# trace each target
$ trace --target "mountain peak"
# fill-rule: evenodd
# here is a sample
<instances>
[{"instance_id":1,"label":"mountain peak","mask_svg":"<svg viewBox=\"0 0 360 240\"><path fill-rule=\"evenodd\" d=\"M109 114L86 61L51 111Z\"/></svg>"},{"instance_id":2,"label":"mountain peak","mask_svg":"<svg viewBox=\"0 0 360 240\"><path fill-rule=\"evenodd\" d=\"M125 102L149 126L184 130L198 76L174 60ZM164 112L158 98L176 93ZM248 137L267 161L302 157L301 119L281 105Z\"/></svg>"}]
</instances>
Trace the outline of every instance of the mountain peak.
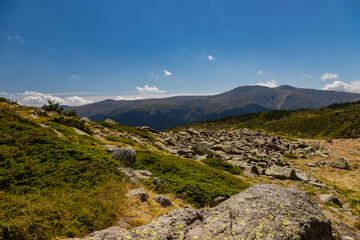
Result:
<instances>
[{"instance_id":1,"label":"mountain peak","mask_svg":"<svg viewBox=\"0 0 360 240\"><path fill-rule=\"evenodd\" d=\"M289 85L282 85L276 88L279 89L288 90L292 90L296 89L296 88Z\"/></svg>"}]
</instances>

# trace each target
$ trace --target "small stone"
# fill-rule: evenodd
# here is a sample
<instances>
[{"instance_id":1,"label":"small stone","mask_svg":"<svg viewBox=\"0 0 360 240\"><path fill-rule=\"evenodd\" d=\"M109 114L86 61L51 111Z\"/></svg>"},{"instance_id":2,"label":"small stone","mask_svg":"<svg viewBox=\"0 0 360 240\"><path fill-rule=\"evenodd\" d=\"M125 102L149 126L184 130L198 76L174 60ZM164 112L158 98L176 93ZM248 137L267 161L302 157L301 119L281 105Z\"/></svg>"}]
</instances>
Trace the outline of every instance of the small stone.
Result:
<instances>
[{"instance_id":1,"label":"small stone","mask_svg":"<svg viewBox=\"0 0 360 240\"><path fill-rule=\"evenodd\" d=\"M167 207L172 205L171 201L167 198L164 196L160 194L155 197L153 199L157 202L163 207Z\"/></svg>"},{"instance_id":2,"label":"small stone","mask_svg":"<svg viewBox=\"0 0 360 240\"><path fill-rule=\"evenodd\" d=\"M142 188L137 188L139 189L134 189L130 191L126 194L126 196L131 197L135 197L139 198L142 202L146 201L148 197L144 189Z\"/></svg>"},{"instance_id":3,"label":"small stone","mask_svg":"<svg viewBox=\"0 0 360 240\"><path fill-rule=\"evenodd\" d=\"M347 162L344 158L341 157L334 160L334 166L341 169L350 169L350 167Z\"/></svg>"},{"instance_id":4,"label":"small stone","mask_svg":"<svg viewBox=\"0 0 360 240\"><path fill-rule=\"evenodd\" d=\"M165 181L160 178L156 177L153 178L153 183L156 185L161 185L165 184Z\"/></svg>"},{"instance_id":5,"label":"small stone","mask_svg":"<svg viewBox=\"0 0 360 240\"><path fill-rule=\"evenodd\" d=\"M341 203L337 197L333 194L321 194L320 196L319 194L319 199L323 202L328 203L326 202L331 202L341 207L342 207Z\"/></svg>"},{"instance_id":6,"label":"small stone","mask_svg":"<svg viewBox=\"0 0 360 240\"><path fill-rule=\"evenodd\" d=\"M152 174L150 171L146 170L136 170L134 171L136 175L139 179L150 179L150 178Z\"/></svg>"}]
</instances>

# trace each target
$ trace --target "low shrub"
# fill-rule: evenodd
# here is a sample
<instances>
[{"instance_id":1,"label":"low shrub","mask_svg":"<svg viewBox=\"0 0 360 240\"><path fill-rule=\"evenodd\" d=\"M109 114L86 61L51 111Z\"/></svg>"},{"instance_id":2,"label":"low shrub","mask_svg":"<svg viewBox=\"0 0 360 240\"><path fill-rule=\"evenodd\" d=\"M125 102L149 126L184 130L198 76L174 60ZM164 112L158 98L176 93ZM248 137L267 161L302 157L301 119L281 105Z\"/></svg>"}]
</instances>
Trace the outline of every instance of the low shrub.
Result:
<instances>
[{"instance_id":1,"label":"low shrub","mask_svg":"<svg viewBox=\"0 0 360 240\"><path fill-rule=\"evenodd\" d=\"M41 127L31 120L22 118L5 106L0 104L0 239L52 239L56 237L64 238L83 236L95 230L105 228L113 225L121 214L121 207L125 200L125 189L123 181L123 175L118 169L118 162L110 158L108 154L99 147L91 145L79 144L66 138L59 138L51 129Z\"/></svg>"},{"instance_id":2,"label":"low shrub","mask_svg":"<svg viewBox=\"0 0 360 240\"><path fill-rule=\"evenodd\" d=\"M100 121L96 123L101 126L116 130L121 132L125 132L134 134L139 136L150 141L151 142L155 142L157 139L153 136L150 134L146 132L133 127L125 126L118 124L117 125L102 121Z\"/></svg>"},{"instance_id":3,"label":"low shrub","mask_svg":"<svg viewBox=\"0 0 360 240\"><path fill-rule=\"evenodd\" d=\"M293 154L288 153L284 153L283 156L284 157L290 159L298 159L298 156L297 156Z\"/></svg>"},{"instance_id":4,"label":"low shrub","mask_svg":"<svg viewBox=\"0 0 360 240\"><path fill-rule=\"evenodd\" d=\"M92 134L92 129L89 127L84 123L79 120L79 118L73 117L66 117L61 116L54 118L52 121L56 123L62 124L63 125L71 127L74 127L83 131L89 134Z\"/></svg>"},{"instance_id":5,"label":"low shrub","mask_svg":"<svg viewBox=\"0 0 360 240\"><path fill-rule=\"evenodd\" d=\"M160 191L170 191L175 193L179 197L183 198L197 207L202 207L211 203L212 200L219 196L229 197L236 194L249 187L249 184L229 174L209 166L201 164L193 160L186 159L171 155L165 155L161 153L139 150L137 153L137 160L134 165L134 169L145 169L151 171L154 177L159 177L166 182L165 186L154 186L155 190Z\"/></svg>"},{"instance_id":6,"label":"low shrub","mask_svg":"<svg viewBox=\"0 0 360 240\"><path fill-rule=\"evenodd\" d=\"M231 174L240 175L243 173L243 170L238 167L235 166L229 163L223 161L219 159L203 159L205 160L200 160L204 163L214 168L231 173Z\"/></svg>"},{"instance_id":7,"label":"low shrub","mask_svg":"<svg viewBox=\"0 0 360 240\"><path fill-rule=\"evenodd\" d=\"M115 142L119 142L127 144L132 146L136 146L136 143L130 139L117 136L111 135L107 136L102 137L107 140Z\"/></svg>"}]
</instances>

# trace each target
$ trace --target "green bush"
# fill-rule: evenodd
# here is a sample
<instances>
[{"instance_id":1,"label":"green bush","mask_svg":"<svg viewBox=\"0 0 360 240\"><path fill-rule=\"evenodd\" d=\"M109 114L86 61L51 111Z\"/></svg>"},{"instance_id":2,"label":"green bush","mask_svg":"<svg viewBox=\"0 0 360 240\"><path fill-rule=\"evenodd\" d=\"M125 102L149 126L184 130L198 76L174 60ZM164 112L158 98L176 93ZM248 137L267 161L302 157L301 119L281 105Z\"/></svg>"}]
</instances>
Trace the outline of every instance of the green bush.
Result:
<instances>
[{"instance_id":1,"label":"green bush","mask_svg":"<svg viewBox=\"0 0 360 240\"><path fill-rule=\"evenodd\" d=\"M70 109L68 110L64 110L62 114L65 116L72 117L77 117L77 111L74 109Z\"/></svg>"},{"instance_id":2,"label":"green bush","mask_svg":"<svg viewBox=\"0 0 360 240\"><path fill-rule=\"evenodd\" d=\"M63 107L59 107L59 103L55 103L54 99L53 101L49 100L47 106L45 103L42 107L43 110L46 111L54 111L60 114L64 111L64 108Z\"/></svg>"},{"instance_id":3,"label":"green bush","mask_svg":"<svg viewBox=\"0 0 360 240\"><path fill-rule=\"evenodd\" d=\"M145 169L151 171L155 177L159 177L166 182L166 186L155 186L155 190L173 192L178 196L193 204L199 208L211 203L212 200L219 196L229 197L236 194L249 187L249 185L240 179L211 167L206 165L201 164L193 160L185 159L171 155L165 155L161 153L139 150L141 151L137 151L137 160L134 165L134 169Z\"/></svg>"},{"instance_id":4,"label":"green bush","mask_svg":"<svg viewBox=\"0 0 360 240\"><path fill-rule=\"evenodd\" d=\"M200 160L204 163L214 168L231 173L237 175L241 175L243 172L243 170L238 167L235 166L229 163L223 161L219 159L203 159L205 160Z\"/></svg>"},{"instance_id":5,"label":"green bush","mask_svg":"<svg viewBox=\"0 0 360 240\"><path fill-rule=\"evenodd\" d=\"M92 129L89 127L84 123L79 120L79 118L73 117L66 117L60 116L58 117L57 117L52 120L53 122L61 124L66 126L73 127L77 128L89 134L92 134Z\"/></svg>"},{"instance_id":6,"label":"green bush","mask_svg":"<svg viewBox=\"0 0 360 240\"><path fill-rule=\"evenodd\" d=\"M117 136L111 135L109 136L104 136L103 138L110 141L119 142L127 144L132 146L136 146L136 143L130 139Z\"/></svg>"},{"instance_id":7,"label":"green bush","mask_svg":"<svg viewBox=\"0 0 360 240\"><path fill-rule=\"evenodd\" d=\"M290 159L298 159L298 156L294 155L295 154L286 153L282 155L285 156L283 157Z\"/></svg>"},{"instance_id":8,"label":"green bush","mask_svg":"<svg viewBox=\"0 0 360 240\"><path fill-rule=\"evenodd\" d=\"M18 105L17 101L13 101L13 100L2 97L0 97L0 102L4 102L12 105Z\"/></svg>"}]
</instances>

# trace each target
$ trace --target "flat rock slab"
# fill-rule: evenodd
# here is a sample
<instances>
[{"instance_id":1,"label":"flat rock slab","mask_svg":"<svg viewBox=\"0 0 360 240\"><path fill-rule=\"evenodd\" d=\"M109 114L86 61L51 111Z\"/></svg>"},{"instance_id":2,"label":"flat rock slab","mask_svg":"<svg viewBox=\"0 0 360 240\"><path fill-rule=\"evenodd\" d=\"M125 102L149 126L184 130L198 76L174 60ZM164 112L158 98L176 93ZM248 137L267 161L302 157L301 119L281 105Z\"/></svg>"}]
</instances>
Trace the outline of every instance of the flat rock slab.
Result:
<instances>
[{"instance_id":1,"label":"flat rock slab","mask_svg":"<svg viewBox=\"0 0 360 240\"><path fill-rule=\"evenodd\" d=\"M81 130L74 127L72 127L75 132L80 135L87 136L88 136L90 135L85 132Z\"/></svg>"},{"instance_id":2,"label":"flat rock slab","mask_svg":"<svg viewBox=\"0 0 360 240\"><path fill-rule=\"evenodd\" d=\"M114 227L93 233L83 238L83 240L118 239L118 240L129 239L187 239L217 239L221 240L228 239L264 239L268 240L272 239L276 240L303 239L325 239L329 240L336 239L333 235L333 230L330 222L322 212L314 200L309 197L304 193L295 189L285 189L275 185L255 185L223 202L216 207L205 210L196 210L188 206L181 209L174 210L142 226L132 229L128 231L118 227Z\"/></svg>"},{"instance_id":3,"label":"flat rock slab","mask_svg":"<svg viewBox=\"0 0 360 240\"><path fill-rule=\"evenodd\" d=\"M295 179L296 177L295 170L289 167L282 167L274 165L265 171L265 175L272 176L279 179Z\"/></svg>"}]
</instances>

